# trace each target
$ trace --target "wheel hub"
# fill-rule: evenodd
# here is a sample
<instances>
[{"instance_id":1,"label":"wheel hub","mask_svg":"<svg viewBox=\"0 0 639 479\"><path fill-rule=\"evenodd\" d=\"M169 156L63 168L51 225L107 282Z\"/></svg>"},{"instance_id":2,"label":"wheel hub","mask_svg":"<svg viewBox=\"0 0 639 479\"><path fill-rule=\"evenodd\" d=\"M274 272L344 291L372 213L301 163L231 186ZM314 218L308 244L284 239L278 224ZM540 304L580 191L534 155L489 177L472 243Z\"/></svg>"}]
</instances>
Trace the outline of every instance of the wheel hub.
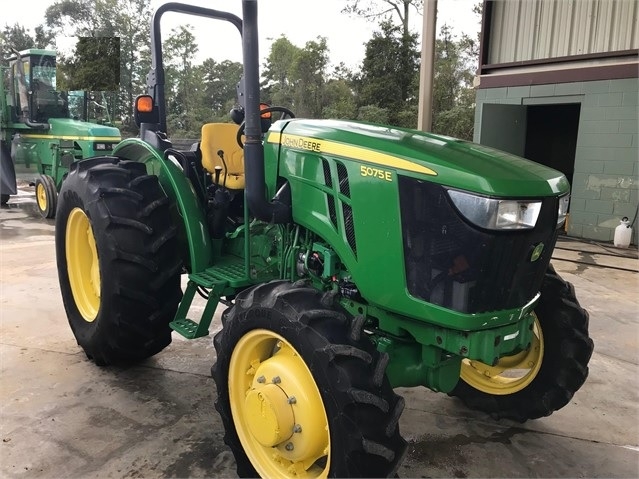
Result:
<instances>
[{"instance_id":1,"label":"wheel hub","mask_svg":"<svg viewBox=\"0 0 639 479\"><path fill-rule=\"evenodd\" d=\"M74 300L79 312L88 323L94 321L100 307L100 276L98 255L94 236L90 221L84 212L79 208L74 208L70 213L67 220L65 248L69 281Z\"/></svg>"},{"instance_id":2,"label":"wheel hub","mask_svg":"<svg viewBox=\"0 0 639 479\"><path fill-rule=\"evenodd\" d=\"M37 187L36 196L37 202L39 207L41 211L46 211L47 207L47 197L45 188L43 184L42 183L38 183Z\"/></svg>"},{"instance_id":3,"label":"wheel hub","mask_svg":"<svg viewBox=\"0 0 639 479\"><path fill-rule=\"evenodd\" d=\"M265 447L272 447L291 437L295 423L293 411L286 394L281 388L274 384L267 384L249 392L245 401L246 418L249 430L255 439Z\"/></svg>"},{"instance_id":4,"label":"wheel hub","mask_svg":"<svg viewBox=\"0 0 639 479\"><path fill-rule=\"evenodd\" d=\"M247 455L262 477L276 478L302 476L313 478L326 478L330 467L330 433L325 408L318 388L310 371L302 358L289 342L273 331L258 329L246 333L233 348L229 368L229 390L231 410L239 439Z\"/></svg>"},{"instance_id":5,"label":"wheel hub","mask_svg":"<svg viewBox=\"0 0 639 479\"><path fill-rule=\"evenodd\" d=\"M461 372L461 378L472 387L487 394L498 395L506 395L513 394L527 387L535 378L540 370L544 354L544 347L543 334L536 315L533 324L533 337L529 348L516 354L500 358L496 365L492 366L480 362L465 359L462 363Z\"/></svg>"}]
</instances>

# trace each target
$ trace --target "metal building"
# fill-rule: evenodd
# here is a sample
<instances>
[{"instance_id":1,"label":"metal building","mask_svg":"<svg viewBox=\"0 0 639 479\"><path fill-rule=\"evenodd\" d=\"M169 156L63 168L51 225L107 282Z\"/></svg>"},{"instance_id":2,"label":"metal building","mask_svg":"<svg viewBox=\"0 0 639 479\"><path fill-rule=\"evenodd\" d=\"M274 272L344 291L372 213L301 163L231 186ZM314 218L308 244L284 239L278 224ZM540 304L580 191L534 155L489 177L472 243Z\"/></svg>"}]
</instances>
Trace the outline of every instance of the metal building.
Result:
<instances>
[{"instance_id":1,"label":"metal building","mask_svg":"<svg viewBox=\"0 0 639 479\"><path fill-rule=\"evenodd\" d=\"M475 141L511 152L562 171L571 182L572 192L568 230L568 235L610 242L620 219L636 217L639 200L638 102L639 90L639 0L484 0L479 70L476 82ZM637 243L637 219L634 226L633 243Z\"/></svg>"}]
</instances>

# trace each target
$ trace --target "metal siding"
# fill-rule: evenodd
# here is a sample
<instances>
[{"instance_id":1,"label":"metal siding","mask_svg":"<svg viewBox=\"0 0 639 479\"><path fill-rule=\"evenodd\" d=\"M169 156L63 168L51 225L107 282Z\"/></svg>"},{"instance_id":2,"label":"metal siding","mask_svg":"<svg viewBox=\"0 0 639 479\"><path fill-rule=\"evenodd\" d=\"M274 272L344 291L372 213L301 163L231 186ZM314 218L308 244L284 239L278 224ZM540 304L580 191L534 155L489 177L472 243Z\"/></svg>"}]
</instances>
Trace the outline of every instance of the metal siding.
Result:
<instances>
[{"instance_id":1,"label":"metal siding","mask_svg":"<svg viewBox=\"0 0 639 479\"><path fill-rule=\"evenodd\" d=\"M541 11L537 28L537 47L535 50L532 58L547 58L550 53L550 49L553 42L555 32L553 28L549 29L542 27L545 25L552 25L552 21L555 16L556 2L552 1L539 1L540 11Z\"/></svg>"},{"instance_id":2,"label":"metal siding","mask_svg":"<svg viewBox=\"0 0 639 479\"><path fill-rule=\"evenodd\" d=\"M594 20L594 30L592 38L591 47L592 51L597 52L609 50L608 43L611 37L612 19L613 19L614 3L610 1L604 2L597 2L596 9L596 17Z\"/></svg>"},{"instance_id":3,"label":"metal siding","mask_svg":"<svg viewBox=\"0 0 639 479\"><path fill-rule=\"evenodd\" d=\"M488 61L494 64L614 51L634 49L639 48L639 2L635 0L499 0L494 2L490 38Z\"/></svg>"}]
</instances>

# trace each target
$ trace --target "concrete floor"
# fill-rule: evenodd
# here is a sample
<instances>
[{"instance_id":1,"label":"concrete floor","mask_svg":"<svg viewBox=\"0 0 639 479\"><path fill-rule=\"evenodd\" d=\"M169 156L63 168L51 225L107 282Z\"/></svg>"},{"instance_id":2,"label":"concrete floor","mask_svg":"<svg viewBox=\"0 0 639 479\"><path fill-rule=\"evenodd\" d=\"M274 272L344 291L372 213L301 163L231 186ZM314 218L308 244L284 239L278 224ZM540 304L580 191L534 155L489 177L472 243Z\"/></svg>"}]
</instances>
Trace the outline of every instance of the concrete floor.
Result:
<instances>
[{"instance_id":1,"label":"concrete floor","mask_svg":"<svg viewBox=\"0 0 639 479\"><path fill-rule=\"evenodd\" d=\"M234 458L222 442L223 431L213 403L216 392L208 371L216 356L209 337L190 342L176 338L165 351L133 368L99 368L89 362L77 345L68 326L59 293L54 254L53 221L37 217L32 188L23 185L19 196L11 198L10 207L0 211L0 478L235 477ZM590 326L595 345L589 379L567 407L549 417L522 424L507 421L495 422L485 415L469 411L458 401L422 388L401 390L408 403L400 426L409 443L409 453L399 472L401 477L639 477L639 326L639 263L637 252L562 240L553 262L558 271L575 285L581 304L590 311Z\"/></svg>"}]
</instances>

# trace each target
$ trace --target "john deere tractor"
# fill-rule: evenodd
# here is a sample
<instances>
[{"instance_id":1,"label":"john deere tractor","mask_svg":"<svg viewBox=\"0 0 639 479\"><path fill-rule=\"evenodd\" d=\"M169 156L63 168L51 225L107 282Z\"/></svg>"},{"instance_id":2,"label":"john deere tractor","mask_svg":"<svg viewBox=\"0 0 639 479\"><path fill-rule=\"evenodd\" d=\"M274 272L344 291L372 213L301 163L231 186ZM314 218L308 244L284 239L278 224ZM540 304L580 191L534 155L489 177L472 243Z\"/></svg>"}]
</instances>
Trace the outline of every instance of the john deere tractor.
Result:
<instances>
[{"instance_id":1,"label":"john deere tractor","mask_svg":"<svg viewBox=\"0 0 639 479\"><path fill-rule=\"evenodd\" d=\"M152 67L148 77L148 94L136 99L136 115L141 137L120 142L110 155L73 163L61 190L56 217L56 250L60 285L68 320L79 345L97 365L121 364L148 358L169 345L173 331L191 339L205 337L218 304L226 305L220 330L213 336L217 359L212 369L217 395L216 403L240 476L268 478L394 476L407 448L398 428L404 401L393 388L421 386L459 397L470 407L497 417L521 421L546 416L566 405L586 379L593 344L588 335L588 313L579 306L572 286L560 278L548 263L569 205L569 184L562 174L539 164L473 143L397 127L346 121L295 119L288 108L259 105L257 0L242 0L243 19L230 13L177 3L161 5L152 19ZM203 124L201 140L187 151L175 149L167 135L160 20L167 10L230 22L242 35L245 74L238 87L240 103L231 116L240 124ZM207 299L200 318L188 314L195 294ZM182 273L189 275L184 292L181 288Z\"/></svg>"},{"instance_id":2,"label":"john deere tractor","mask_svg":"<svg viewBox=\"0 0 639 479\"><path fill-rule=\"evenodd\" d=\"M1 203L6 204L11 194L16 194L16 166L33 173L36 195L36 203L41 216L52 219L56 210L57 193L71 163L78 160L109 152L120 139L119 129L106 125L87 122L90 99L85 91L56 91L56 52L51 50L30 49L21 52L15 51L13 56L9 58L9 67L0 67L0 165L2 173L0 184Z\"/></svg>"}]
</instances>

